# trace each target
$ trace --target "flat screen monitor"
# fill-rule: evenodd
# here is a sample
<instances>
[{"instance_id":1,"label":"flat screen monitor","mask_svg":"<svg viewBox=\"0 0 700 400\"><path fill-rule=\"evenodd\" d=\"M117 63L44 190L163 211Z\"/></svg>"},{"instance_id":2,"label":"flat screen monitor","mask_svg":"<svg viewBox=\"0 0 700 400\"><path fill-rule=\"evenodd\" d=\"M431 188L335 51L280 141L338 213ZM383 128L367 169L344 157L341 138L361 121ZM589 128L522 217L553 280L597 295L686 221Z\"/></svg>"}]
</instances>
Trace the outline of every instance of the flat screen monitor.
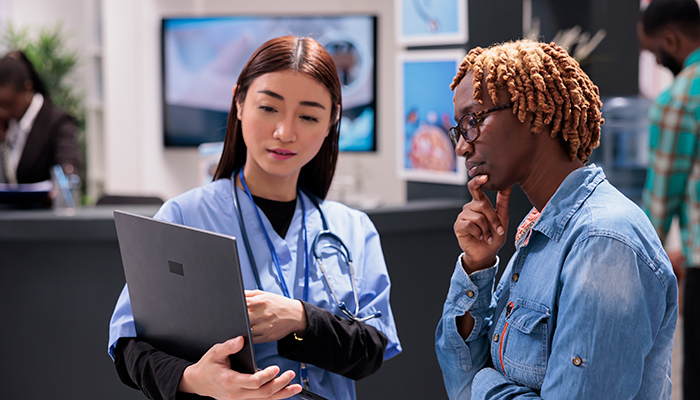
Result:
<instances>
[{"instance_id":1,"label":"flat screen monitor","mask_svg":"<svg viewBox=\"0 0 700 400\"><path fill-rule=\"evenodd\" d=\"M242 69L249 58L260 45L271 38L286 35L309 36L319 41L334 59L342 86L342 99L343 107L339 145L341 151L363 152L376 151L376 15L342 15L344 16L310 17L233 16L204 18L167 18L162 20L162 46L164 141L166 146L197 146L203 143L223 141L232 99L232 90Z\"/></svg>"}]
</instances>

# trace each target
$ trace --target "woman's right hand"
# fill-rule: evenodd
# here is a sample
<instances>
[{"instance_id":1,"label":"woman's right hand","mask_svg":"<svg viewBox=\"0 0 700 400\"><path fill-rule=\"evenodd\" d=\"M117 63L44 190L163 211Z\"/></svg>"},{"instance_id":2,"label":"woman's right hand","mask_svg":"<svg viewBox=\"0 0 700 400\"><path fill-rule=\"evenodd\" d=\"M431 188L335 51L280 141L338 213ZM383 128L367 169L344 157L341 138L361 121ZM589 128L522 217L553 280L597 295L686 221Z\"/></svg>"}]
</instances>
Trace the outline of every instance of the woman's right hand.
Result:
<instances>
[{"instance_id":1,"label":"woman's right hand","mask_svg":"<svg viewBox=\"0 0 700 400\"><path fill-rule=\"evenodd\" d=\"M211 347L197 363L187 367L184 372L178 388L182 392L195 393L199 395L212 397L219 400L238 399L284 399L298 394L302 389L299 384L288 385L296 374L292 371L286 371L277 377L280 370L278 366L271 366L252 374L245 374L232 370L229 359L229 355L237 353L243 348L244 338L240 336Z\"/></svg>"},{"instance_id":2,"label":"woman's right hand","mask_svg":"<svg viewBox=\"0 0 700 400\"><path fill-rule=\"evenodd\" d=\"M508 208L512 187L498 192L495 210L481 187L489 180L487 175L478 175L469 181L467 186L472 196L472 201L464 205L454 225L454 231L460 246L464 253L462 257L462 264L467 274L483 269L489 268L495 264L497 251L501 248L505 241L509 215Z\"/></svg>"}]
</instances>

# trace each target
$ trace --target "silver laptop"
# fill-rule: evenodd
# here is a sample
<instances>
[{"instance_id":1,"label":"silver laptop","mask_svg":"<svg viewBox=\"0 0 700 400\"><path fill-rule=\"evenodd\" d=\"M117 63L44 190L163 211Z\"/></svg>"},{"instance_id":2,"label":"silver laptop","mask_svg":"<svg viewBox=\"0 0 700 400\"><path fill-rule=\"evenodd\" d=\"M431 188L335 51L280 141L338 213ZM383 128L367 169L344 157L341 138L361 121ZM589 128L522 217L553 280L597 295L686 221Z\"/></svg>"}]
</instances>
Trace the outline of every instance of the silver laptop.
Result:
<instances>
[{"instance_id":1,"label":"silver laptop","mask_svg":"<svg viewBox=\"0 0 700 400\"><path fill-rule=\"evenodd\" d=\"M195 362L212 346L238 336L244 336L245 344L241 351L230 356L232 368L237 371L250 374L257 371L253 346L236 241L234 237L115 210L114 217L125 276L128 287L137 335L155 347L171 355ZM315 400L326 400L320 395L304 390L296 398Z\"/></svg>"}]
</instances>

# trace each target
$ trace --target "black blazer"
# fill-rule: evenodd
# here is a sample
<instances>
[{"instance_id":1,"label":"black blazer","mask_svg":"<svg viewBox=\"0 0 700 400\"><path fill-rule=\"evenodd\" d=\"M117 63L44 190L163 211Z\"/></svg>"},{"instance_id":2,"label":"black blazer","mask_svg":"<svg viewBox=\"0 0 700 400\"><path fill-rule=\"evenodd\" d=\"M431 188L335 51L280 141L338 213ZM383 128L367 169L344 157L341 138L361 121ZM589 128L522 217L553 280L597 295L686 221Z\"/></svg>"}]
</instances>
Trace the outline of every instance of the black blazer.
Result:
<instances>
[{"instance_id":1,"label":"black blazer","mask_svg":"<svg viewBox=\"0 0 700 400\"><path fill-rule=\"evenodd\" d=\"M50 168L57 164L64 166L68 164L72 165L75 173L80 174L82 163L81 152L78 143L76 120L64 111L59 109L52 105L49 99L45 98L44 103L35 120L24 147L16 173L18 183L33 183L50 179Z\"/></svg>"}]
</instances>

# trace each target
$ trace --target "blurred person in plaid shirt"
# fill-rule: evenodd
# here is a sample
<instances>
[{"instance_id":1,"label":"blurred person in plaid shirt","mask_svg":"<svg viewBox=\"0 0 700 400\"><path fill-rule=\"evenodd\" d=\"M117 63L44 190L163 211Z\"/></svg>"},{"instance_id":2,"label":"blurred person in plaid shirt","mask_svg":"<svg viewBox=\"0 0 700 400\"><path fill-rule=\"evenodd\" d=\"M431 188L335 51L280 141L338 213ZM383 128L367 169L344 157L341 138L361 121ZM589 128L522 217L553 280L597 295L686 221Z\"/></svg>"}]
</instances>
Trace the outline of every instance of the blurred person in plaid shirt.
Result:
<instances>
[{"instance_id":1,"label":"blurred person in plaid shirt","mask_svg":"<svg viewBox=\"0 0 700 400\"><path fill-rule=\"evenodd\" d=\"M697 340L700 336L700 142L700 45L700 10L695 0L653 0L643 12L638 24L638 35L641 46L655 55L657 63L669 69L676 76L673 84L657 97L650 111L650 161L643 196L643 205L662 241L666 238L673 218L678 217L681 233L683 252L669 255L679 281L685 280L682 308L684 317L683 390L685 399L700 399L700 344Z\"/></svg>"}]
</instances>

